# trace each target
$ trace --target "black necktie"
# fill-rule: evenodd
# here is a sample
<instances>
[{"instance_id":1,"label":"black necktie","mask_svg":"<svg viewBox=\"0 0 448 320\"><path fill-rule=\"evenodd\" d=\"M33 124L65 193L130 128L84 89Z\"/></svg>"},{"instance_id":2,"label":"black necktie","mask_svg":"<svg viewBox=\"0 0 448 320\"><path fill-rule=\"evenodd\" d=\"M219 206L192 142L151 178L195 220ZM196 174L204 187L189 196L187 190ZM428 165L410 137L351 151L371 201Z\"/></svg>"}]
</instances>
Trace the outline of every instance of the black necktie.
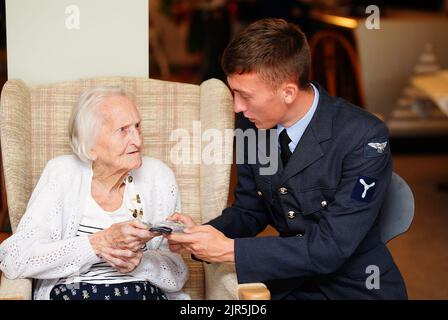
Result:
<instances>
[{"instance_id":1,"label":"black necktie","mask_svg":"<svg viewBox=\"0 0 448 320\"><path fill-rule=\"evenodd\" d=\"M279 136L279 140L281 152L281 157L283 164L285 167L292 153L291 152L288 145L291 141L290 137L288 136L287 131L286 129L283 129L280 134Z\"/></svg>"}]
</instances>

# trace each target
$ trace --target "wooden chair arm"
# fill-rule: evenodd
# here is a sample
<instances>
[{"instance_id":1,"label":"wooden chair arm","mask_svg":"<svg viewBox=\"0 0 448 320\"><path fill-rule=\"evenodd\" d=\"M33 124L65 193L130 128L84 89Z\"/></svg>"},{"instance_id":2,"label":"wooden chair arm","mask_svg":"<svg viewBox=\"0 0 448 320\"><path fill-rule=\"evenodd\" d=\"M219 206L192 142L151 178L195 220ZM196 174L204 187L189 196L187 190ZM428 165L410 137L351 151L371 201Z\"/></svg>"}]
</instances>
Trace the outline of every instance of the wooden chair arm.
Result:
<instances>
[{"instance_id":1,"label":"wooden chair arm","mask_svg":"<svg viewBox=\"0 0 448 320\"><path fill-rule=\"evenodd\" d=\"M238 287L238 296L239 300L270 300L271 296L270 292L267 288L263 283L250 283L246 284L239 284Z\"/></svg>"}]
</instances>

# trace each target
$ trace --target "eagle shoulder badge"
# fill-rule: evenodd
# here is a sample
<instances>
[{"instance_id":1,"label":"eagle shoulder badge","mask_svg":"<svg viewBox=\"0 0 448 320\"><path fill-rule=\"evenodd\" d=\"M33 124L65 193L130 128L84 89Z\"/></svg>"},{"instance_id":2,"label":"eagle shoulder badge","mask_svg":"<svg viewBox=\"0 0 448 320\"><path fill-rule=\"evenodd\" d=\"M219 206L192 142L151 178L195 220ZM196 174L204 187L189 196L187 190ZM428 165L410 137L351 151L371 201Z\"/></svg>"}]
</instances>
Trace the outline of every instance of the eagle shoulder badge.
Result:
<instances>
[{"instance_id":1,"label":"eagle shoulder badge","mask_svg":"<svg viewBox=\"0 0 448 320\"><path fill-rule=\"evenodd\" d=\"M364 157L367 158L379 157L385 155L389 153L389 142L387 138L375 138L370 141L365 145L364 150Z\"/></svg>"}]
</instances>

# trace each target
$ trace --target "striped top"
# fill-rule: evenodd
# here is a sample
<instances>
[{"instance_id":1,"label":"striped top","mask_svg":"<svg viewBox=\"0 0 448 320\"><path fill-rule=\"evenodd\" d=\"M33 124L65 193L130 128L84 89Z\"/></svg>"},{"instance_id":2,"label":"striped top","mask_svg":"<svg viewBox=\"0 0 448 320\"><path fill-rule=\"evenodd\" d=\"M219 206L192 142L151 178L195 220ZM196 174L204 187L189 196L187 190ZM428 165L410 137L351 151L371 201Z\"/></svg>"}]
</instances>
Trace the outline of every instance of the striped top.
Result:
<instances>
[{"instance_id":1,"label":"striped top","mask_svg":"<svg viewBox=\"0 0 448 320\"><path fill-rule=\"evenodd\" d=\"M124 199L120 208L112 212L105 211L98 205L94 199L90 196L86 207L86 211L81 221L77 232L77 236L86 235L90 235L110 227L112 224L127 221L133 219L131 212L127 210ZM112 268L107 262L101 260L101 262L93 264L90 269L78 275L72 277L60 279L57 284L65 284L83 282L95 284L109 284L138 281L146 281L145 279L137 278L130 274L123 274ZM143 250L146 251L146 244Z\"/></svg>"}]
</instances>

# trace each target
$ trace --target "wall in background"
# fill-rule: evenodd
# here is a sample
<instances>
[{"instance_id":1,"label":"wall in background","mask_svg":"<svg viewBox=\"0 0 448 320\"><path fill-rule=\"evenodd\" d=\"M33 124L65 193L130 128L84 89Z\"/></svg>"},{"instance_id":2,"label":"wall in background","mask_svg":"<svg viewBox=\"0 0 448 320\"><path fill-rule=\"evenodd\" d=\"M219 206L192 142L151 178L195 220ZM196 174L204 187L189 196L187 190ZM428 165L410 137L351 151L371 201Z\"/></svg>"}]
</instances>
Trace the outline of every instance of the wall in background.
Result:
<instances>
[{"instance_id":1,"label":"wall in background","mask_svg":"<svg viewBox=\"0 0 448 320\"><path fill-rule=\"evenodd\" d=\"M148 0L135 0L129 1L111 0L6 0L6 16L8 63L8 79L19 78L30 84L51 83L89 77L106 76L127 76L148 77Z\"/></svg>"},{"instance_id":2,"label":"wall in background","mask_svg":"<svg viewBox=\"0 0 448 320\"><path fill-rule=\"evenodd\" d=\"M442 16L426 14L413 14L415 15L392 16L381 18L381 30L367 30L362 22L356 30L356 39L358 46L362 81L364 88L366 108L370 111L382 115L387 122L393 136L399 136L433 134L448 134L448 118L434 105L426 107L412 104L417 94L411 84L411 77L424 73L448 68L448 44L447 40L448 19Z\"/></svg>"}]
</instances>

